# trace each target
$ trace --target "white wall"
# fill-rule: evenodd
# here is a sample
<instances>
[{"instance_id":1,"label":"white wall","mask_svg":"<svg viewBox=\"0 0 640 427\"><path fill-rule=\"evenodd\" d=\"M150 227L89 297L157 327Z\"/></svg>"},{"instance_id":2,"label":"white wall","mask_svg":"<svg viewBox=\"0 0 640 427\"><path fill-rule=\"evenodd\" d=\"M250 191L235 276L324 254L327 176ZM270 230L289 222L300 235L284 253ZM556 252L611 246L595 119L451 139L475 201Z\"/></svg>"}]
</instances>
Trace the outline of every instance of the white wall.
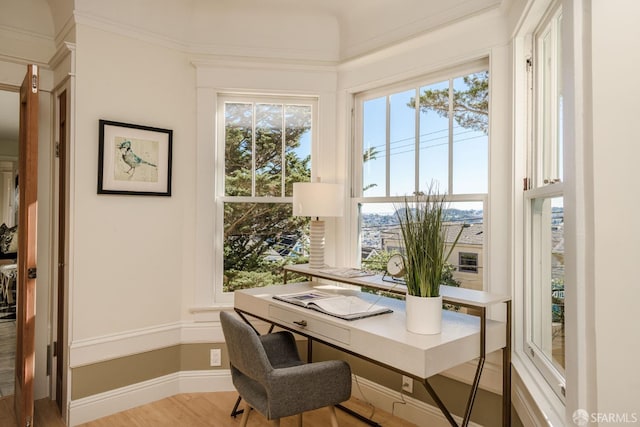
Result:
<instances>
[{"instance_id":1,"label":"white wall","mask_svg":"<svg viewBox=\"0 0 640 427\"><path fill-rule=\"evenodd\" d=\"M195 182L195 71L185 54L165 47L78 24L77 32L75 157L70 162L75 174L73 190L73 269L70 273L71 294L71 339L75 341L180 321L182 288L193 283L194 258ZM173 180L172 197L97 195L98 119L105 119L173 130Z\"/></svg>"},{"instance_id":2,"label":"white wall","mask_svg":"<svg viewBox=\"0 0 640 427\"><path fill-rule=\"evenodd\" d=\"M585 192L593 208L593 223L588 225L587 232L594 247L586 247L588 256L593 262L592 270L595 287L595 328L596 342L597 412L634 413L640 420L640 370L633 368L637 363L640 350L640 331L635 317L640 296L640 285L637 281L638 249L637 244L640 240L640 228L637 223L640 204L636 183L640 148L638 133L638 102L640 91L635 83L636 77L640 72L640 52L637 43L640 38L640 3L633 0L616 0L612 2L591 1L592 35L592 127L593 135L591 159L593 174L586 184Z\"/></svg>"}]
</instances>

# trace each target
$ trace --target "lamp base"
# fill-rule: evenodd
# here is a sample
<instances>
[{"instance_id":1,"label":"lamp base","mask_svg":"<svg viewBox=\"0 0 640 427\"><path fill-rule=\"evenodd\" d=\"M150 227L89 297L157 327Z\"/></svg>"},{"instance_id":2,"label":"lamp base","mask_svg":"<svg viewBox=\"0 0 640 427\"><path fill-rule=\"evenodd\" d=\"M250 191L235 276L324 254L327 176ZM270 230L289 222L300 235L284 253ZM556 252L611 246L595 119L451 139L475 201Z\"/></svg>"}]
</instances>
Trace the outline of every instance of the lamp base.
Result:
<instances>
[{"instance_id":1,"label":"lamp base","mask_svg":"<svg viewBox=\"0 0 640 427\"><path fill-rule=\"evenodd\" d=\"M325 236L324 238L325 230L325 224L323 220L314 219L316 220L311 220L310 229L310 238L309 261L309 267L313 269L318 269L324 267L324 256Z\"/></svg>"}]
</instances>

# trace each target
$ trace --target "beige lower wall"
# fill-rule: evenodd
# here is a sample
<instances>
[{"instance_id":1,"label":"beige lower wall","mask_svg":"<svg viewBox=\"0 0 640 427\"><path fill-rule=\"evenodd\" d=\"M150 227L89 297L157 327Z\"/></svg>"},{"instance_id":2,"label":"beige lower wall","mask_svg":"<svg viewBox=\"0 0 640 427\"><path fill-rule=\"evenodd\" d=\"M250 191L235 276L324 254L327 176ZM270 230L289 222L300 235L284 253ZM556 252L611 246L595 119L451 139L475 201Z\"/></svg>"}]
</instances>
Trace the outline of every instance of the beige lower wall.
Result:
<instances>
[{"instance_id":1,"label":"beige lower wall","mask_svg":"<svg viewBox=\"0 0 640 427\"><path fill-rule=\"evenodd\" d=\"M226 343L199 343L178 345L79 367L72 369L72 401L182 371L229 369ZM313 344L313 357L314 361L333 359L344 359L350 364L353 373L360 377L366 378L391 390L401 391L401 375L392 371L318 343ZM450 410L457 415L463 416L470 389L469 385L441 376L435 376L429 381ZM487 427L501 426L501 396L481 389L477 395L472 414L471 421ZM409 396L435 406L435 404L422 386L414 381L414 392ZM209 355L211 349L222 349L222 365L218 367L209 367ZM306 360L307 348L305 341L297 341L301 357ZM519 427L523 424L513 410L511 427Z\"/></svg>"},{"instance_id":2,"label":"beige lower wall","mask_svg":"<svg viewBox=\"0 0 640 427\"><path fill-rule=\"evenodd\" d=\"M228 369L228 357L225 343L200 343L177 345L79 367L71 369L71 399L75 400L127 386L182 371ZM222 367L211 367L209 357L210 349L222 349Z\"/></svg>"},{"instance_id":3,"label":"beige lower wall","mask_svg":"<svg viewBox=\"0 0 640 427\"><path fill-rule=\"evenodd\" d=\"M323 345L314 343L313 348L313 360L341 359L346 360L350 365L353 373L397 392L401 392L402 375L390 370ZM463 416L470 391L470 386L461 382L439 375L430 378L429 382L450 411L456 415ZM498 427L502 425L502 396L479 388L472 412L471 421L486 427ZM421 384L414 381L413 392L409 396L434 406L436 405ZM510 427L522 427L522 423L512 407L512 421Z\"/></svg>"}]
</instances>

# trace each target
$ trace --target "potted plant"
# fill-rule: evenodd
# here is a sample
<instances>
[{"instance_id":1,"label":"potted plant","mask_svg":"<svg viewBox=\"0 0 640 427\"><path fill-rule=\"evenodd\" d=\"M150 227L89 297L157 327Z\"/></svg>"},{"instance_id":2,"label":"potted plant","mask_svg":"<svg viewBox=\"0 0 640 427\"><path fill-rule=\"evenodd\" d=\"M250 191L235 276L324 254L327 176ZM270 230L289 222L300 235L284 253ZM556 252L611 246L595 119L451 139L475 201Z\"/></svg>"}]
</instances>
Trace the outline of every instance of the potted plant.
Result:
<instances>
[{"instance_id":1,"label":"potted plant","mask_svg":"<svg viewBox=\"0 0 640 427\"><path fill-rule=\"evenodd\" d=\"M404 276L407 288L406 304L407 318L407 329L412 332L427 334L433 334L440 333L442 313L442 298L440 294L440 287L446 263L457 243L462 232L461 228L452 244L447 245L446 238L445 211L447 204L443 195L439 195L435 186L431 185L427 194L418 194L412 199L406 197L402 208L396 210L404 246Z\"/></svg>"}]
</instances>

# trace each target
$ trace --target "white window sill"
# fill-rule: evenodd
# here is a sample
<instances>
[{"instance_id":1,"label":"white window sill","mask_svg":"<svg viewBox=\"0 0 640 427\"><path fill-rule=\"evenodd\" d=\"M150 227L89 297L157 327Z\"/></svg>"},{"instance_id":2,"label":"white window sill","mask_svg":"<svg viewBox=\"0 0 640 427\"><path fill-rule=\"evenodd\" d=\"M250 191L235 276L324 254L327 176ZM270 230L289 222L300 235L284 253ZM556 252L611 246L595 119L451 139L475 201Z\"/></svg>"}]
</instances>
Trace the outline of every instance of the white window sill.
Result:
<instances>
[{"instance_id":1,"label":"white window sill","mask_svg":"<svg viewBox=\"0 0 640 427\"><path fill-rule=\"evenodd\" d=\"M215 304L208 306L202 306L190 307L189 311L193 316L193 322L204 322L219 321L219 313L222 311L229 311L233 310L233 302L223 303Z\"/></svg>"},{"instance_id":2,"label":"white window sill","mask_svg":"<svg viewBox=\"0 0 640 427\"><path fill-rule=\"evenodd\" d=\"M524 425L543 425L555 427L565 427L565 406L552 389L546 382L533 363L523 353L516 351L513 355L512 365L514 370L512 377L512 399L513 405Z\"/></svg>"}]
</instances>

